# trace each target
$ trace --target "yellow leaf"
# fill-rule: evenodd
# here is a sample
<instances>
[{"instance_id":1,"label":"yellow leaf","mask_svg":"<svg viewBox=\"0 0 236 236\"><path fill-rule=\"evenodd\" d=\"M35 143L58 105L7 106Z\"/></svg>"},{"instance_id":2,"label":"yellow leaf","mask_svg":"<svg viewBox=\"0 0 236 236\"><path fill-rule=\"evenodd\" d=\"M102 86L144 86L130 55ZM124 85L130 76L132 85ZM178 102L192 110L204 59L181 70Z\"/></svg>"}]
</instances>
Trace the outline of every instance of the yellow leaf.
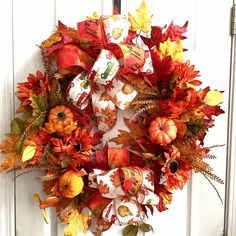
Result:
<instances>
[{"instance_id":1,"label":"yellow leaf","mask_svg":"<svg viewBox=\"0 0 236 236\"><path fill-rule=\"evenodd\" d=\"M86 16L87 21L88 20L95 19L100 19L100 16L96 13L98 12L94 11L92 16Z\"/></svg>"},{"instance_id":2,"label":"yellow leaf","mask_svg":"<svg viewBox=\"0 0 236 236\"><path fill-rule=\"evenodd\" d=\"M46 213L46 210L44 209L42 209L43 217L44 221L48 224L49 224L48 221Z\"/></svg>"},{"instance_id":3,"label":"yellow leaf","mask_svg":"<svg viewBox=\"0 0 236 236\"><path fill-rule=\"evenodd\" d=\"M33 198L36 203L40 203L41 201L41 199L38 193L35 193L33 196Z\"/></svg>"},{"instance_id":4,"label":"yellow leaf","mask_svg":"<svg viewBox=\"0 0 236 236\"><path fill-rule=\"evenodd\" d=\"M157 52L158 55L160 56L161 60L165 57L170 55L173 61L178 61L183 62L183 48L180 40L176 43L177 42L172 42L169 38L165 41L166 42L160 43L159 48Z\"/></svg>"},{"instance_id":5,"label":"yellow leaf","mask_svg":"<svg viewBox=\"0 0 236 236\"><path fill-rule=\"evenodd\" d=\"M36 147L28 146L24 149L22 157L22 162L25 162L33 158L34 155L36 151Z\"/></svg>"},{"instance_id":6,"label":"yellow leaf","mask_svg":"<svg viewBox=\"0 0 236 236\"><path fill-rule=\"evenodd\" d=\"M195 89L196 87L196 86L190 83L186 82L186 86L187 88L191 88Z\"/></svg>"},{"instance_id":7,"label":"yellow leaf","mask_svg":"<svg viewBox=\"0 0 236 236\"><path fill-rule=\"evenodd\" d=\"M214 106L220 104L222 102L223 98L223 96L221 92L219 91L214 90L216 91L214 91L210 90L206 95L203 101L206 104L210 106Z\"/></svg>"},{"instance_id":8,"label":"yellow leaf","mask_svg":"<svg viewBox=\"0 0 236 236\"><path fill-rule=\"evenodd\" d=\"M132 31L136 31L140 30L146 33L147 32L149 32L151 28L152 16L151 14L150 16L149 10L145 2L146 1L142 1L141 6L137 9L136 10L137 17L136 17L129 12L129 20L131 24L131 29Z\"/></svg>"},{"instance_id":9,"label":"yellow leaf","mask_svg":"<svg viewBox=\"0 0 236 236\"><path fill-rule=\"evenodd\" d=\"M40 204L41 203L41 199L38 193L35 193L33 196L33 198L35 202ZM48 221L45 209L42 209L43 218L46 223L48 224Z\"/></svg>"},{"instance_id":10,"label":"yellow leaf","mask_svg":"<svg viewBox=\"0 0 236 236\"><path fill-rule=\"evenodd\" d=\"M84 213L79 213L77 209L74 208L70 213L71 213L68 220L67 221L68 225L64 228L64 236L77 236L78 234L78 226L82 231L83 233L87 233L86 232L88 228L88 222L90 218L89 215L88 215Z\"/></svg>"}]
</instances>

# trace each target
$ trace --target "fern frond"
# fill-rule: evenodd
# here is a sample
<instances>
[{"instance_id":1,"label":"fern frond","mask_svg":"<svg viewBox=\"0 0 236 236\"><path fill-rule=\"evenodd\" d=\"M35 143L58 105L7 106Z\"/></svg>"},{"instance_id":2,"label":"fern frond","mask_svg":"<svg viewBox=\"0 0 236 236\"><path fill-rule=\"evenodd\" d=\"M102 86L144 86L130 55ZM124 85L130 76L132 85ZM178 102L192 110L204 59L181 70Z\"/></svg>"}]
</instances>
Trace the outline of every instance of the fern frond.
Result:
<instances>
[{"instance_id":1,"label":"fern frond","mask_svg":"<svg viewBox=\"0 0 236 236\"><path fill-rule=\"evenodd\" d=\"M147 105L139 109L135 112L134 116L132 116L131 120L135 119L136 118L143 113L149 110L156 108L156 105Z\"/></svg>"},{"instance_id":2,"label":"fern frond","mask_svg":"<svg viewBox=\"0 0 236 236\"><path fill-rule=\"evenodd\" d=\"M50 61L46 55L46 50L45 50L41 48L41 56L42 60L46 73L50 79L52 78L54 73L55 73L55 70L53 65L51 61L51 59Z\"/></svg>"},{"instance_id":3,"label":"fern frond","mask_svg":"<svg viewBox=\"0 0 236 236\"><path fill-rule=\"evenodd\" d=\"M225 144L218 144L214 145L211 146L205 148L210 149L226 146L225 145Z\"/></svg>"},{"instance_id":4,"label":"fern frond","mask_svg":"<svg viewBox=\"0 0 236 236\"><path fill-rule=\"evenodd\" d=\"M149 89L151 90L140 90L139 93L143 95L154 96L152 97L157 97L158 93L159 92Z\"/></svg>"},{"instance_id":5,"label":"fern frond","mask_svg":"<svg viewBox=\"0 0 236 236\"><path fill-rule=\"evenodd\" d=\"M39 177L40 180L43 181L51 181L58 178L60 176L59 172L54 173L49 175Z\"/></svg>"},{"instance_id":6,"label":"fern frond","mask_svg":"<svg viewBox=\"0 0 236 236\"><path fill-rule=\"evenodd\" d=\"M154 105L156 103L154 101L149 99L150 100L143 100L139 101L139 100L131 102L131 105L143 105L150 104Z\"/></svg>"},{"instance_id":7,"label":"fern frond","mask_svg":"<svg viewBox=\"0 0 236 236\"><path fill-rule=\"evenodd\" d=\"M223 204L223 201L218 190L208 177L204 174L202 172L203 175L207 180L216 192L222 204Z\"/></svg>"},{"instance_id":8,"label":"fern frond","mask_svg":"<svg viewBox=\"0 0 236 236\"><path fill-rule=\"evenodd\" d=\"M207 159L216 159L217 157L213 154L205 154L207 155L203 155L202 158Z\"/></svg>"},{"instance_id":9,"label":"fern frond","mask_svg":"<svg viewBox=\"0 0 236 236\"><path fill-rule=\"evenodd\" d=\"M199 172L200 172L204 175L213 180L221 184L224 184L224 181L219 177L210 171L203 168L199 168Z\"/></svg>"},{"instance_id":10,"label":"fern frond","mask_svg":"<svg viewBox=\"0 0 236 236\"><path fill-rule=\"evenodd\" d=\"M197 172L202 171L203 169L210 172L213 171L213 168L209 166L209 164L205 162L200 159L196 159L188 158L192 161L191 165L193 169Z\"/></svg>"}]
</instances>

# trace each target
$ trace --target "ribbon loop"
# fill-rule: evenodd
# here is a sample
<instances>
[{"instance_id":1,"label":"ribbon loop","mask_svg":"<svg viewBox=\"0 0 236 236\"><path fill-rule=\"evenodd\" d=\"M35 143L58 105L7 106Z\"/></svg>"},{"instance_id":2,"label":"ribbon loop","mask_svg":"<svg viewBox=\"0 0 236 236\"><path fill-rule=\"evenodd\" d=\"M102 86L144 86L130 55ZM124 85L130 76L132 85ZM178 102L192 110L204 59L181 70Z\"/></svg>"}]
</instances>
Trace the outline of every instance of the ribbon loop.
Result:
<instances>
[{"instance_id":1,"label":"ribbon loop","mask_svg":"<svg viewBox=\"0 0 236 236\"><path fill-rule=\"evenodd\" d=\"M117 44L124 43L128 35L129 30L130 26L130 22L128 20L126 16L120 15L113 15L109 16L103 16L102 19L104 27L104 30L106 35L106 39L107 43L115 43Z\"/></svg>"},{"instance_id":2,"label":"ribbon loop","mask_svg":"<svg viewBox=\"0 0 236 236\"><path fill-rule=\"evenodd\" d=\"M104 49L102 49L96 61L93 66L89 75L90 79L95 82L104 85L108 85L110 82L114 77L118 71L119 69L119 63L116 59L116 58L112 52Z\"/></svg>"},{"instance_id":3,"label":"ribbon loop","mask_svg":"<svg viewBox=\"0 0 236 236\"><path fill-rule=\"evenodd\" d=\"M112 201L108 203L106 207L103 208L102 217L104 221L110 221L112 220L116 223L123 224L127 224L131 220L134 222L138 222L142 221L144 214L141 208L141 205L157 205L159 201L158 202L158 197L154 192L154 174L152 170L148 169L143 169L142 171L139 167L135 167L130 167L116 168L108 171L104 171L96 169L92 171L89 175L89 187L98 189L101 196L106 199L111 199Z\"/></svg>"},{"instance_id":4,"label":"ribbon loop","mask_svg":"<svg viewBox=\"0 0 236 236\"><path fill-rule=\"evenodd\" d=\"M89 104L89 96L91 91L91 87L87 76L87 71L83 71L83 72L79 74L72 80L67 89L67 100L69 101L75 106L82 110L84 110Z\"/></svg>"}]
</instances>

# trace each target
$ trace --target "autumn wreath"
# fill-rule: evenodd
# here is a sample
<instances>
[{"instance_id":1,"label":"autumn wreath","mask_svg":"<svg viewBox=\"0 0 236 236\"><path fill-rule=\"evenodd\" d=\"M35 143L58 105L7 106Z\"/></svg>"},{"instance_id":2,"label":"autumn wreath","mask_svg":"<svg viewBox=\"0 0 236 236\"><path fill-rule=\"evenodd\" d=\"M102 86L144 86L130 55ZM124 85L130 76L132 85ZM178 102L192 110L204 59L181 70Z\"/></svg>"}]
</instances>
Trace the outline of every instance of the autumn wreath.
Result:
<instances>
[{"instance_id":1,"label":"autumn wreath","mask_svg":"<svg viewBox=\"0 0 236 236\"><path fill-rule=\"evenodd\" d=\"M113 224L126 225L122 235L136 235L140 229L145 232L151 230L151 226L147 223L147 211L156 209L163 212L171 202L173 189L182 189L190 177L191 170L202 173L206 178L222 183L221 179L214 174L211 167L203 160L212 157L209 147L203 147L204 136L214 123L213 117L223 113L219 105L222 100L222 92L198 87L201 83L193 65L184 60L182 42L187 24L181 27L172 23L167 27L151 26L152 18L144 1L136 11L136 16L129 13L129 17L116 14L109 16L97 16L96 14L77 24L77 29L70 28L59 22L56 32L40 44L45 71L29 75L26 82L18 83L16 96L21 102L17 112L24 114L11 121L11 132L1 144L1 153L6 154L0 166L0 172L12 169L18 170L22 169L43 170L45 174L41 177L46 195L43 200L36 192L34 199L42 210L46 221L46 207L55 207L58 217L62 223L67 224L64 231L66 236L76 236L78 228L85 232L89 229L97 236ZM123 126L114 137L111 131L115 129L119 123L125 121ZM127 118L123 118L124 109Z\"/></svg>"}]
</instances>

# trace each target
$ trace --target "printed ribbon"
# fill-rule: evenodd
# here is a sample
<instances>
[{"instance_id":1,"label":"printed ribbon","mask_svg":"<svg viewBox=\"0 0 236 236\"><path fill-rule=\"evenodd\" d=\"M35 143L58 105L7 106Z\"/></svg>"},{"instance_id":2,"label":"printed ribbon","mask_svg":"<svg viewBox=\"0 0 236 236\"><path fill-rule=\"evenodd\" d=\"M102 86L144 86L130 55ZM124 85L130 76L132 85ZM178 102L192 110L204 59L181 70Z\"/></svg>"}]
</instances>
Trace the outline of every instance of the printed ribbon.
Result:
<instances>
[{"instance_id":1,"label":"printed ribbon","mask_svg":"<svg viewBox=\"0 0 236 236\"><path fill-rule=\"evenodd\" d=\"M144 214L142 210L141 205L158 205L158 196L154 192L154 187L153 183L154 175L153 171L149 169L141 169L138 167L131 166L133 167L128 167L116 168L109 171L105 171L98 169L94 169L89 175L89 187L100 190L93 196L92 196L88 202L88 206L94 215L98 216L100 215L104 221L109 222L120 224L126 224L130 222L141 222L144 218ZM102 209L99 212L98 209Z\"/></svg>"},{"instance_id":2,"label":"printed ribbon","mask_svg":"<svg viewBox=\"0 0 236 236\"><path fill-rule=\"evenodd\" d=\"M78 74L72 81L67 90L67 97L74 105L83 110L87 107L90 101L90 93L91 95L93 108L98 124L98 129L104 131L110 130L115 126L117 119L117 108L123 110L129 107L130 102L134 99L137 93L131 86L126 83L122 76L123 75L132 74L152 74L153 70L150 52L134 45L128 42L128 37L130 24L125 16L118 15L104 16L97 20L92 19L78 23L78 32L80 40L80 45L84 52L82 55L87 54L89 58L97 58L91 67L87 62L83 67L83 60L78 59L79 63L85 70ZM75 64L75 60L73 60L73 67Z\"/></svg>"}]
</instances>

